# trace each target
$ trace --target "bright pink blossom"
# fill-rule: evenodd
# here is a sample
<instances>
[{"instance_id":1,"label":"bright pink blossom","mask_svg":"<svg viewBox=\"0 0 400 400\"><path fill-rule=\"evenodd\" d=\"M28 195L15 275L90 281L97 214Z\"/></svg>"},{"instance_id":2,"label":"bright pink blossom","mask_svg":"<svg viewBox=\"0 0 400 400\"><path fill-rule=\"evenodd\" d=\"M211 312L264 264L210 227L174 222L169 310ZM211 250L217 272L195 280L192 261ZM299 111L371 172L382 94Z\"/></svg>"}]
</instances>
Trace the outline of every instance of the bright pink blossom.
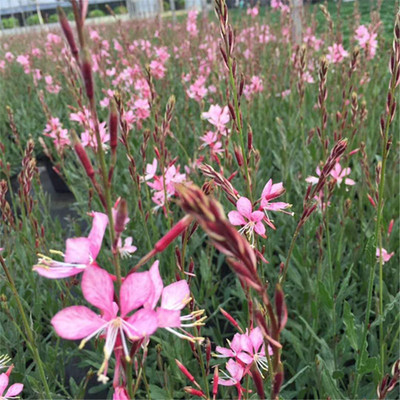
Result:
<instances>
[{"instance_id":1,"label":"bright pink blossom","mask_svg":"<svg viewBox=\"0 0 400 400\"><path fill-rule=\"evenodd\" d=\"M227 106L223 107L216 105L211 105L209 111L202 113L202 118L208 120L208 122L215 126L222 135L226 135L226 125L230 120L229 111Z\"/></svg>"},{"instance_id":2,"label":"bright pink blossom","mask_svg":"<svg viewBox=\"0 0 400 400\"><path fill-rule=\"evenodd\" d=\"M223 372L227 379L223 379L219 378L218 380L218 384L220 385L227 386L235 386L239 385L240 387L240 382L243 377L245 371L243 367L232 359L230 359L226 364L226 368L230 375L227 374Z\"/></svg>"},{"instance_id":3,"label":"bright pink blossom","mask_svg":"<svg viewBox=\"0 0 400 400\"><path fill-rule=\"evenodd\" d=\"M254 18L259 15L259 10L258 6L253 6L255 7L249 8L247 10L247 15L249 15L253 18Z\"/></svg>"},{"instance_id":4,"label":"bright pink blossom","mask_svg":"<svg viewBox=\"0 0 400 400\"><path fill-rule=\"evenodd\" d=\"M97 212L92 212L93 219L92 228L88 236L89 237L67 238L65 254L54 250L53 253L62 255L65 258L63 262L54 260L46 256L41 255L41 257L33 268L36 272L45 277L52 279L58 279L76 275L82 272L90 266L97 266L96 259L101 247L102 242L108 221L107 215Z\"/></svg>"},{"instance_id":5,"label":"bright pink blossom","mask_svg":"<svg viewBox=\"0 0 400 400\"><path fill-rule=\"evenodd\" d=\"M349 168L342 168L339 162L336 162L336 163L330 174L336 181L337 185L340 186L340 185L343 180L346 185L351 185L349 186L355 185L355 181L351 179L344 177L351 173L351 169Z\"/></svg>"},{"instance_id":6,"label":"bright pink blossom","mask_svg":"<svg viewBox=\"0 0 400 400\"><path fill-rule=\"evenodd\" d=\"M386 249L382 248L382 257L383 263L385 263L389 261L392 257L394 254L394 252L388 253ZM376 256L379 262L380 255L380 251L379 246L376 250Z\"/></svg>"},{"instance_id":7,"label":"bright pink blossom","mask_svg":"<svg viewBox=\"0 0 400 400\"><path fill-rule=\"evenodd\" d=\"M154 290L150 277L149 272L134 273L125 278L119 293L120 309L114 301L114 286L111 277L104 269L90 267L85 270L82 279L82 290L84 298L92 305L100 309L100 316L87 307L83 306L71 306L60 311L52 318L51 322L57 334L61 337L68 340L78 340L82 339L81 348L92 338L100 335L105 337L104 354L104 361L98 372L99 380L106 381L108 362L114 349L117 339L121 340L122 347L126 360L130 360L127 340L135 341L150 335L158 329L156 312L148 308L139 308L147 303ZM132 314L132 310L140 309Z\"/></svg>"},{"instance_id":8,"label":"bright pink blossom","mask_svg":"<svg viewBox=\"0 0 400 400\"><path fill-rule=\"evenodd\" d=\"M24 385L20 383L16 383L10 386L6 392L4 393L9 383L9 377L7 373L4 373L0 374L0 399L4 400L11 399L15 399L22 392Z\"/></svg>"},{"instance_id":9,"label":"bright pink blossom","mask_svg":"<svg viewBox=\"0 0 400 400\"><path fill-rule=\"evenodd\" d=\"M236 205L238 210L229 212L228 216L229 220L232 225L239 225L244 227L238 232L247 232L253 240L254 232L258 234L263 237L265 237L265 227L262 222L264 218L264 213L261 211L252 211L252 205L249 199L245 197L240 197Z\"/></svg>"},{"instance_id":10,"label":"bright pink blossom","mask_svg":"<svg viewBox=\"0 0 400 400\"><path fill-rule=\"evenodd\" d=\"M327 60L332 63L339 63L341 62L349 55L347 51L343 48L342 44L340 44L334 43L333 46L329 46L328 49L328 53L326 57Z\"/></svg>"}]
</instances>

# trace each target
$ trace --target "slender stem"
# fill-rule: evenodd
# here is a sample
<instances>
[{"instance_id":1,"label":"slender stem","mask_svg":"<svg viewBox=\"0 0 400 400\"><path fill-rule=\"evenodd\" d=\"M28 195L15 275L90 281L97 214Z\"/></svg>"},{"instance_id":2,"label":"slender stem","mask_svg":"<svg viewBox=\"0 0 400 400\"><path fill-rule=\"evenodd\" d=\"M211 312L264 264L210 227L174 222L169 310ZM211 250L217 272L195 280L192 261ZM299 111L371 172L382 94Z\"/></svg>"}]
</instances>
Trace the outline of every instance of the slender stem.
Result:
<instances>
[{"instance_id":1,"label":"slender stem","mask_svg":"<svg viewBox=\"0 0 400 400\"><path fill-rule=\"evenodd\" d=\"M239 102L237 90L235 80L233 73L232 64L232 59L230 56L228 59L229 75L229 79L233 95L235 114L237 120L236 122L241 149L243 158L244 168L246 179L247 193L250 200L252 200L252 195L250 181L250 176L248 166L247 154L246 153L242 127L242 121L239 108Z\"/></svg>"},{"instance_id":2,"label":"slender stem","mask_svg":"<svg viewBox=\"0 0 400 400\"><path fill-rule=\"evenodd\" d=\"M301 227L298 223L298 225L292 238L292 239L287 256L284 268L283 273L280 279L280 283L282 286L286 279L286 276L289 264L295 244L301 228Z\"/></svg>"},{"instance_id":3,"label":"slender stem","mask_svg":"<svg viewBox=\"0 0 400 400\"><path fill-rule=\"evenodd\" d=\"M52 398L44 370L42 361L31 329L26 315L17 290L13 279L8 269L2 256L0 254L0 262L5 273L7 279L10 284L13 293L16 300L18 309L24 326L26 337L29 343L32 354L38 368L40 377L42 381L44 388L45 393L47 400Z\"/></svg>"}]
</instances>

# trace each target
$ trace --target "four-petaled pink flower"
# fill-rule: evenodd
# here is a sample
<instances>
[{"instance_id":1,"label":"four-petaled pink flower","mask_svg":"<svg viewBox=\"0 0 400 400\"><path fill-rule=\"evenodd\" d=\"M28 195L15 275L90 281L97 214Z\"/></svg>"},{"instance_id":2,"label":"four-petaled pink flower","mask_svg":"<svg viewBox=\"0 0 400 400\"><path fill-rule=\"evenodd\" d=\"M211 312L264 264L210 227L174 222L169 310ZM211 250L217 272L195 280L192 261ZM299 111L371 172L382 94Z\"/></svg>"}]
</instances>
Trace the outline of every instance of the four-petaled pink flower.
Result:
<instances>
[{"instance_id":1,"label":"four-petaled pink flower","mask_svg":"<svg viewBox=\"0 0 400 400\"><path fill-rule=\"evenodd\" d=\"M276 229L272 222L268 216L267 211L278 211L286 213L290 215L295 215L291 212L283 211L291 207L291 204L283 202L270 202L273 200L281 196L285 191L282 181L274 185L272 179L270 179L265 186L262 192L261 199L261 203L260 205L266 214L266 222L272 229Z\"/></svg>"},{"instance_id":2,"label":"four-petaled pink flower","mask_svg":"<svg viewBox=\"0 0 400 400\"><path fill-rule=\"evenodd\" d=\"M249 199L245 197L240 197L236 205L238 210L229 212L228 217L231 224L236 226L239 225L244 227L239 230L239 232L247 232L250 236L252 243L254 238L254 231L258 234L263 237L265 237L265 227L262 222L264 218L264 213L261 211L252 211L252 205Z\"/></svg>"},{"instance_id":3,"label":"four-petaled pink flower","mask_svg":"<svg viewBox=\"0 0 400 400\"><path fill-rule=\"evenodd\" d=\"M104 355L104 361L98 372L100 381L106 380L108 361L113 351L118 337L121 342L123 351L126 359L130 360L127 339L134 341L150 335L156 331L158 326L156 312L150 308L140 308L148 302L149 297L155 291L148 272L134 273L125 278L121 286L119 295L121 310L114 301L114 288L112 279L106 271L100 268L88 267L85 271L82 278L82 290L84 298L91 304L101 310L101 316L84 306L71 306L60 311L52 318L51 322L55 330L60 337L70 340L76 340L83 339L80 345L81 349L89 339L99 335L105 336ZM132 314L132 310L138 310Z\"/></svg>"},{"instance_id":4,"label":"four-petaled pink flower","mask_svg":"<svg viewBox=\"0 0 400 400\"><path fill-rule=\"evenodd\" d=\"M343 61L345 57L348 57L349 53L343 48L342 44L340 44L334 43L333 46L329 46L328 48L328 52L329 52L326 57L327 60L332 63L339 63Z\"/></svg>"},{"instance_id":5,"label":"four-petaled pink flower","mask_svg":"<svg viewBox=\"0 0 400 400\"><path fill-rule=\"evenodd\" d=\"M336 181L338 186L340 186L340 185L343 180L346 185L351 185L349 186L355 185L355 181L351 179L344 177L351 173L351 169L347 167L348 168L342 168L339 162L336 162L336 163L330 174Z\"/></svg>"},{"instance_id":6,"label":"four-petaled pink flower","mask_svg":"<svg viewBox=\"0 0 400 400\"><path fill-rule=\"evenodd\" d=\"M202 113L202 118L207 119L209 123L217 127L218 131L223 135L226 135L226 125L230 119L228 107L226 106L222 108L221 106L217 105L211 105L209 111Z\"/></svg>"},{"instance_id":7,"label":"four-petaled pink flower","mask_svg":"<svg viewBox=\"0 0 400 400\"><path fill-rule=\"evenodd\" d=\"M76 275L84 271L88 266L93 265L97 267L96 259L101 247L102 242L108 221L107 215L97 212L92 212L93 220L92 228L87 238L83 237L73 238L67 239L65 254L54 250L53 253L62 255L65 258L63 262L54 260L49 257L41 255L41 257L33 268L36 272L45 277L52 279L58 279Z\"/></svg>"},{"instance_id":8,"label":"four-petaled pink flower","mask_svg":"<svg viewBox=\"0 0 400 400\"><path fill-rule=\"evenodd\" d=\"M392 257L394 254L394 252L388 253L386 249L382 248L382 257L383 263L385 263L389 261ZM380 251L379 246L376 250L376 256L378 261L379 261L380 255Z\"/></svg>"},{"instance_id":9,"label":"four-petaled pink flower","mask_svg":"<svg viewBox=\"0 0 400 400\"><path fill-rule=\"evenodd\" d=\"M4 395L4 393L9 383L9 377L7 373L3 373L1 374L0 375L0 399L4 400L11 399L15 399L22 391L24 386L20 383L16 383L10 386L6 392Z\"/></svg>"},{"instance_id":10,"label":"four-petaled pink flower","mask_svg":"<svg viewBox=\"0 0 400 400\"><path fill-rule=\"evenodd\" d=\"M244 369L240 364L236 362L232 359L230 359L226 364L226 368L230 375L229 375L222 371L226 377L227 379L218 379L218 383L219 385L228 386L239 386L240 388L240 382L244 374Z\"/></svg>"}]
</instances>

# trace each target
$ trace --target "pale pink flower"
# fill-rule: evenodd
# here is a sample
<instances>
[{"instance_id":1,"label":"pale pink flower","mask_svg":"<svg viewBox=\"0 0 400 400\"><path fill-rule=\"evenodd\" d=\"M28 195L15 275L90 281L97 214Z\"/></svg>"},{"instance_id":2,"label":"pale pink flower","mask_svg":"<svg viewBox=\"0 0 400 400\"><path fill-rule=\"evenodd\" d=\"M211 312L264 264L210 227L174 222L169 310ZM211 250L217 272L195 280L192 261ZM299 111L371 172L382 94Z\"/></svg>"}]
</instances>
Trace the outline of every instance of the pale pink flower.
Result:
<instances>
[{"instance_id":1,"label":"pale pink flower","mask_svg":"<svg viewBox=\"0 0 400 400\"><path fill-rule=\"evenodd\" d=\"M250 100L253 94L260 93L263 91L263 83L261 78L257 76L252 76L250 83L251 84L246 84L244 87L244 92L243 92L247 100Z\"/></svg>"},{"instance_id":2,"label":"pale pink flower","mask_svg":"<svg viewBox=\"0 0 400 400\"><path fill-rule=\"evenodd\" d=\"M202 118L208 120L208 122L215 126L222 135L226 135L226 124L230 121L230 117L228 107L226 106L222 108L221 106L217 105L211 105L209 111L202 113Z\"/></svg>"},{"instance_id":3,"label":"pale pink flower","mask_svg":"<svg viewBox=\"0 0 400 400\"><path fill-rule=\"evenodd\" d=\"M97 266L96 259L101 247L102 242L108 222L108 218L106 214L96 212L92 212L93 221L91 230L88 237L80 237L67 239L65 254L58 251L53 251L53 253L58 254L64 257L64 262L54 260L41 254L38 263L32 269L46 278L55 279L63 278L76 275L82 272L88 267L93 265Z\"/></svg>"},{"instance_id":4,"label":"pale pink flower","mask_svg":"<svg viewBox=\"0 0 400 400\"><path fill-rule=\"evenodd\" d=\"M272 211L282 211L292 206L288 203L280 202L275 202L271 203L271 201L279 197L285 192L282 181L276 184L273 184L272 179L270 179L265 186L262 192L261 199L261 208L265 210Z\"/></svg>"},{"instance_id":5,"label":"pale pink flower","mask_svg":"<svg viewBox=\"0 0 400 400\"><path fill-rule=\"evenodd\" d=\"M97 148L97 140L96 136L94 132L94 128L93 126L92 130L85 130L81 135L81 142L84 147L88 146L94 149L95 151ZM102 145L104 146L105 143L109 142L110 138L110 134L107 131L105 126L107 122L103 122L99 124L99 132Z\"/></svg>"},{"instance_id":6,"label":"pale pink flower","mask_svg":"<svg viewBox=\"0 0 400 400\"><path fill-rule=\"evenodd\" d=\"M245 232L249 234L252 244L254 240L254 232L263 237L265 237L265 227L262 222L264 218L264 213L261 211L252 211L252 205L249 199L245 197L240 197L236 205L238 211L232 211L228 213L228 217L231 224L237 226L244 226L238 231L241 233Z\"/></svg>"},{"instance_id":7,"label":"pale pink flower","mask_svg":"<svg viewBox=\"0 0 400 400\"><path fill-rule=\"evenodd\" d=\"M333 46L329 46L328 48L328 52L329 52L326 57L327 60L332 63L339 63L343 61L345 57L348 57L348 52L343 48L342 44L340 44L334 43Z\"/></svg>"},{"instance_id":8,"label":"pale pink flower","mask_svg":"<svg viewBox=\"0 0 400 400\"><path fill-rule=\"evenodd\" d=\"M124 240L124 244L122 246L122 240L123 239L119 238L117 247L119 252L123 258L128 257L130 257L137 249L137 247L132 245L133 239L132 237L128 237Z\"/></svg>"},{"instance_id":9,"label":"pale pink flower","mask_svg":"<svg viewBox=\"0 0 400 400\"><path fill-rule=\"evenodd\" d=\"M365 50L367 59L371 60L375 56L378 44L377 39L377 33L370 32L366 26L360 25L355 32L356 33L355 38L358 42L359 46Z\"/></svg>"},{"instance_id":10,"label":"pale pink flower","mask_svg":"<svg viewBox=\"0 0 400 400\"><path fill-rule=\"evenodd\" d=\"M224 151L222 147L222 142L218 141L218 137L217 133L212 131L209 131L203 136L199 139L205 143L201 147L209 146L211 150L211 153L214 154L223 153Z\"/></svg>"},{"instance_id":11,"label":"pale pink flower","mask_svg":"<svg viewBox=\"0 0 400 400\"><path fill-rule=\"evenodd\" d=\"M144 177L143 178L144 181L147 181L153 179L156 173L158 162L157 164L157 159L154 158L152 163L150 165L149 162L146 166L146 173Z\"/></svg>"},{"instance_id":12,"label":"pale pink flower","mask_svg":"<svg viewBox=\"0 0 400 400\"><path fill-rule=\"evenodd\" d=\"M197 18L198 12L195 10L191 10L190 12L189 10L188 17L186 27L186 29L190 36L194 37L198 35L197 22Z\"/></svg>"},{"instance_id":13,"label":"pale pink flower","mask_svg":"<svg viewBox=\"0 0 400 400\"><path fill-rule=\"evenodd\" d=\"M84 306L71 306L60 311L52 318L51 322L57 334L61 337L68 340L81 340L80 349L91 339L96 336L105 336L104 355L104 360L98 372L99 380L106 381L108 363L118 338L121 342L126 361L130 361L127 340L135 341L150 335L157 330L157 315L154 310L147 308L141 308L148 300L154 290L149 272L134 273L125 278L121 286L119 295L121 310L114 301L114 286L111 277L104 269L90 267L85 270L82 279L82 293L87 302L101 310L101 316ZM132 311L138 309L135 313L131 314Z\"/></svg>"},{"instance_id":14,"label":"pale pink flower","mask_svg":"<svg viewBox=\"0 0 400 400\"><path fill-rule=\"evenodd\" d=\"M5 57L8 62L14 61L12 60L15 58L13 54L10 52L6 52Z\"/></svg>"},{"instance_id":15,"label":"pale pink flower","mask_svg":"<svg viewBox=\"0 0 400 400\"><path fill-rule=\"evenodd\" d=\"M222 372L225 376L228 379L223 379L219 378L218 380L218 384L220 385L227 386L233 386L240 385L240 382L243 377L245 371L243 367L232 359L231 359L226 363L226 368L230 375L226 374L223 370Z\"/></svg>"},{"instance_id":16,"label":"pale pink flower","mask_svg":"<svg viewBox=\"0 0 400 400\"><path fill-rule=\"evenodd\" d=\"M207 95L207 88L205 87L206 77L202 76L201 76L191 85L190 85L186 92L187 92L188 97L193 99L199 102Z\"/></svg>"},{"instance_id":17,"label":"pale pink flower","mask_svg":"<svg viewBox=\"0 0 400 400\"><path fill-rule=\"evenodd\" d=\"M253 18L256 18L254 17L258 16L259 12L259 8L257 6L253 6L255 7L249 8L247 10L247 15L249 15Z\"/></svg>"},{"instance_id":18,"label":"pale pink flower","mask_svg":"<svg viewBox=\"0 0 400 400\"><path fill-rule=\"evenodd\" d=\"M164 64L159 61L155 60L152 60L149 66L152 76L157 79L162 79L165 75L166 68L165 68Z\"/></svg>"},{"instance_id":19,"label":"pale pink flower","mask_svg":"<svg viewBox=\"0 0 400 400\"><path fill-rule=\"evenodd\" d=\"M163 328L183 339L191 341L202 340L202 338L196 338L188 335L182 328L186 328L201 325L204 318L196 319L203 314L204 310L195 311L185 316L181 316L181 312L190 300L190 290L186 280L180 280L164 287L162 280L159 273L159 262L157 259L153 264L149 271L150 276L154 289L146 304L143 306L156 310L158 327ZM156 305L161 297L161 303L156 309ZM186 323L191 320L195 321L191 323Z\"/></svg>"},{"instance_id":20,"label":"pale pink flower","mask_svg":"<svg viewBox=\"0 0 400 400\"><path fill-rule=\"evenodd\" d=\"M280 8L282 4L280 0L271 0L271 8L275 9L279 9Z\"/></svg>"},{"instance_id":21,"label":"pale pink flower","mask_svg":"<svg viewBox=\"0 0 400 400\"><path fill-rule=\"evenodd\" d=\"M340 185L343 180L346 185L351 185L349 186L355 185L355 181L351 179L344 177L351 173L351 169L349 168L342 168L339 162L336 162L336 163L330 174L336 181L338 186L340 186Z\"/></svg>"},{"instance_id":22,"label":"pale pink flower","mask_svg":"<svg viewBox=\"0 0 400 400\"><path fill-rule=\"evenodd\" d=\"M63 128L61 122L60 124L59 118L51 117L47 123L43 133L44 135L52 138L54 144L57 149L61 149L66 146L70 144L70 140L68 134L68 130Z\"/></svg>"},{"instance_id":23,"label":"pale pink flower","mask_svg":"<svg viewBox=\"0 0 400 400\"><path fill-rule=\"evenodd\" d=\"M142 120L147 119L150 115L150 107L149 103L147 99L138 99L134 102L133 107L134 111L135 109L135 115L137 119L138 120Z\"/></svg>"},{"instance_id":24,"label":"pale pink flower","mask_svg":"<svg viewBox=\"0 0 400 400\"><path fill-rule=\"evenodd\" d=\"M383 263L385 263L389 261L395 253L394 252L388 253L386 249L382 248L382 257ZM377 260L378 262L380 258L380 249L379 246L376 250L376 254Z\"/></svg>"},{"instance_id":25,"label":"pale pink flower","mask_svg":"<svg viewBox=\"0 0 400 400\"><path fill-rule=\"evenodd\" d=\"M22 392L24 385L20 383L16 383L10 386L6 392L4 393L9 383L9 377L7 373L4 373L0 374L0 399L5 400L18 398L16 397Z\"/></svg>"},{"instance_id":26,"label":"pale pink flower","mask_svg":"<svg viewBox=\"0 0 400 400\"><path fill-rule=\"evenodd\" d=\"M321 175L321 171L319 167L319 165L316 169L316 171L317 177L312 176L308 176L305 180L306 182L314 184L318 183L320 175Z\"/></svg>"}]
</instances>

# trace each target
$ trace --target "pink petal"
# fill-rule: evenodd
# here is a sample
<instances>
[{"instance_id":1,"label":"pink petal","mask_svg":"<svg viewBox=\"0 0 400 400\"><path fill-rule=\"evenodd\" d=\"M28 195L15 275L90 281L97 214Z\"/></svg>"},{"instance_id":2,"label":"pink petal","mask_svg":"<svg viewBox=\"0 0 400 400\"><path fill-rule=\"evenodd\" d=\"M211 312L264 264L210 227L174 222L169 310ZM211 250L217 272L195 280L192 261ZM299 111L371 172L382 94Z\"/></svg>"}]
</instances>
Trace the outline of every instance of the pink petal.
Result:
<instances>
[{"instance_id":1,"label":"pink petal","mask_svg":"<svg viewBox=\"0 0 400 400\"><path fill-rule=\"evenodd\" d=\"M232 386L236 384L237 382L232 379L227 380L223 379L218 378L220 379L218 379L218 384L224 386Z\"/></svg>"},{"instance_id":2,"label":"pink petal","mask_svg":"<svg viewBox=\"0 0 400 400\"><path fill-rule=\"evenodd\" d=\"M270 179L265 186L262 192L262 196L261 197L263 198L269 195L271 191L272 183L272 179Z\"/></svg>"},{"instance_id":3,"label":"pink petal","mask_svg":"<svg viewBox=\"0 0 400 400\"><path fill-rule=\"evenodd\" d=\"M241 380L243 375L244 369L243 367L232 359L231 359L227 362L226 367L226 368L229 372L231 374L232 378L238 382Z\"/></svg>"},{"instance_id":4,"label":"pink petal","mask_svg":"<svg viewBox=\"0 0 400 400\"><path fill-rule=\"evenodd\" d=\"M96 259L101 247L102 242L104 235L108 222L108 218L106 214L101 213L97 212L93 212L93 219L92 228L88 236L90 243L90 252L93 259Z\"/></svg>"},{"instance_id":5,"label":"pink petal","mask_svg":"<svg viewBox=\"0 0 400 400\"><path fill-rule=\"evenodd\" d=\"M242 353L239 353L237 357L238 357L239 360L246 364L251 364L253 361L253 357L248 354L244 352L240 352Z\"/></svg>"},{"instance_id":6,"label":"pink petal","mask_svg":"<svg viewBox=\"0 0 400 400\"><path fill-rule=\"evenodd\" d=\"M254 211L253 213L252 211L251 217L251 221L257 222L262 221L264 217L264 213L261 211Z\"/></svg>"},{"instance_id":7,"label":"pink petal","mask_svg":"<svg viewBox=\"0 0 400 400\"><path fill-rule=\"evenodd\" d=\"M217 346L216 349L217 352L221 354L225 357L234 357L235 355L235 353L231 350L230 349L219 346Z\"/></svg>"},{"instance_id":8,"label":"pink petal","mask_svg":"<svg viewBox=\"0 0 400 400\"><path fill-rule=\"evenodd\" d=\"M252 209L252 205L249 199L245 197L241 197L237 202L236 207L237 205L237 209L239 212L241 214L248 219L252 218L251 217Z\"/></svg>"},{"instance_id":9,"label":"pink petal","mask_svg":"<svg viewBox=\"0 0 400 400\"><path fill-rule=\"evenodd\" d=\"M158 260L153 263L153 264L149 271L151 282L152 280L153 288L153 292L148 301L150 307L154 309L159 300L160 297L164 286L163 287L163 282L159 273L159 262Z\"/></svg>"},{"instance_id":10,"label":"pink petal","mask_svg":"<svg viewBox=\"0 0 400 400\"><path fill-rule=\"evenodd\" d=\"M319 179L319 178L312 176L310 176L306 178L305 181L309 183L315 184L318 183Z\"/></svg>"},{"instance_id":11,"label":"pink petal","mask_svg":"<svg viewBox=\"0 0 400 400\"><path fill-rule=\"evenodd\" d=\"M349 186L355 185L356 182L354 180L347 178L345 178L345 184L347 185L351 185Z\"/></svg>"},{"instance_id":12,"label":"pink petal","mask_svg":"<svg viewBox=\"0 0 400 400\"><path fill-rule=\"evenodd\" d=\"M3 372L0 376L0 396L2 396L4 391L8 385L9 379L9 377L4 373Z\"/></svg>"},{"instance_id":13,"label":"pink petal","mask_svg":"<svg viewBox=\"0 0 400 400\"><path fill-rule=\"evenodd\" d=\"M88 308L84 306L71 306L60 311L52 318L51 322L57 334L64 339L72 340L83 339L100 328L105 322L104 320Z\"/></svg>"},{"instance_id":14,"label":"pink petal","mask_svg":"<svg viewBox=\"0 0 400 400\"><path fill-rule=\"evenodd\" d=\"M157 320L157 314L155 311L147 309L141 309L131 316L127 321L130 324L131 328L126 330L128 335L132 340L144 337L149 336L156 331L158 327Z\"/></svg>"},{"instance_id":15,"label":"pink petal","mask_svg":"<svg viewBox=\"0 0 400 400\"><path fill-rule=\"evenodd\" d=\"M190 290L186 280L181 280L171 284L164 288L162 294L161 307L166 309L173 310L180 310L184 308L187 302L190 297Z\"/></svg>"},{"instance_id":16,"label":"pink petal","mask_svg":"<svg viewBox=\"0 0 400 400\"><path fill-rule=\"evenodd\" d=\"M124 281L121 287L120 294L121 315L124 316L128 314L132 310L140 307L146 303L152 300L154 296L154 287L151 280L149 272L141 272L139 273L134 273L128 276Z\"/></svg>"},{"instance_id":17,"label":"pink petal","mask_svg":"<svg viewBox=\"0 0 400 400\"><path fill-rule=\"evenodd\" d=\"M85 270L81 268L65 267L63 267L47 268L37 265L33 267L34 272L35 271L40 275L45 277L49 279L57 279L64 278L76 275L83 272Z\"/></svg>"},{"instance_id":18,"label":"pink petal","mask_svg":"<svg viewBox=\"0 0 400 400\"><path fill-rule=\"evenodd\" d=\"M259 353L258 352L264 341L264 339L260 328L258 327L256 327L256 328L252 330L249 336L250 339L252 343L253 348L255 353Z\"/></svg>"},{"instance_id":19,"label":"pink petal","mask_svg":"<svg viewBox=\"0 0 400 400\"><path fill-rule=\"evenodd\" d=\"M156 312L157 312L157 321L158 327L162 328L171 327L169 328L179 327L181 326L180 313L181 315L180 310L171 310L162 308L158 308Z\"/></svg>"},{"instance_id":20,"label":"pink petal","mask_svg":"<svg viewBox=\"0 0 400 400\"><path fill-rule=\"evenodd\" d=\"M8 397L12 397L16 396L22 392L24 385L20 383L16 383L16 384L11 385L7 391L4 397L6 398Z\"/></svg>"},{"instance_id":21,"label":"pink petal","mask_svg":"<svg viewBox=\"0 0 400 400\"><path fill-rule=\"evenodd\" d=\"M232 211L228 213L228 218L231 224L236 226L241 225L245 225L246 223L246 222L241 214L237 211Z\"/></svg>"},{"instance_id":22,"label":"pink petal","mask_svg":"<svg viewBox=\"0 0 400 400\"><path fill-rule=\"evenodd\" d=\"M266 207L264 207L268 210L275 211L279 211L283 209L289 208L290 206L290 204L289 203L279 202L273 202L275 203L271 203Z\"/></svg>"},{"instance_id":23,"label":"pink petal","mask_svg":"<svg viewBox=\"0 0 400 400\"><path fill-rule=\"evenodd\" d=\"M88 238L81 237L77 238L71 238L66 240L66 247L64 260L66 263L85 264L89 264L91 260L90 257L90 242Z\"/></svg>"},{"instance_id":24,"label":"pink petal","mask_svg":"<svg viewBox=\"0 0 400 400\"><path fill-rule=\"evenodd\" d=\"M113 282L108 272L98 267L89 266L85 271L83 275L81 284L84 297L89 303L106 312L112 313L113 307L114 289Z\"/></svg>"},{"instance_id":25,"label":"pink petal","mask_svg":"<svg viewBox=\"0 0 400 400\"><path fill-rule=\"evenodd\" d=\"M254 231L261 236L265 236L266 229L265 228L265 227L262 222L257 222L254 228Z\"/></svg>"}]
</instances>

